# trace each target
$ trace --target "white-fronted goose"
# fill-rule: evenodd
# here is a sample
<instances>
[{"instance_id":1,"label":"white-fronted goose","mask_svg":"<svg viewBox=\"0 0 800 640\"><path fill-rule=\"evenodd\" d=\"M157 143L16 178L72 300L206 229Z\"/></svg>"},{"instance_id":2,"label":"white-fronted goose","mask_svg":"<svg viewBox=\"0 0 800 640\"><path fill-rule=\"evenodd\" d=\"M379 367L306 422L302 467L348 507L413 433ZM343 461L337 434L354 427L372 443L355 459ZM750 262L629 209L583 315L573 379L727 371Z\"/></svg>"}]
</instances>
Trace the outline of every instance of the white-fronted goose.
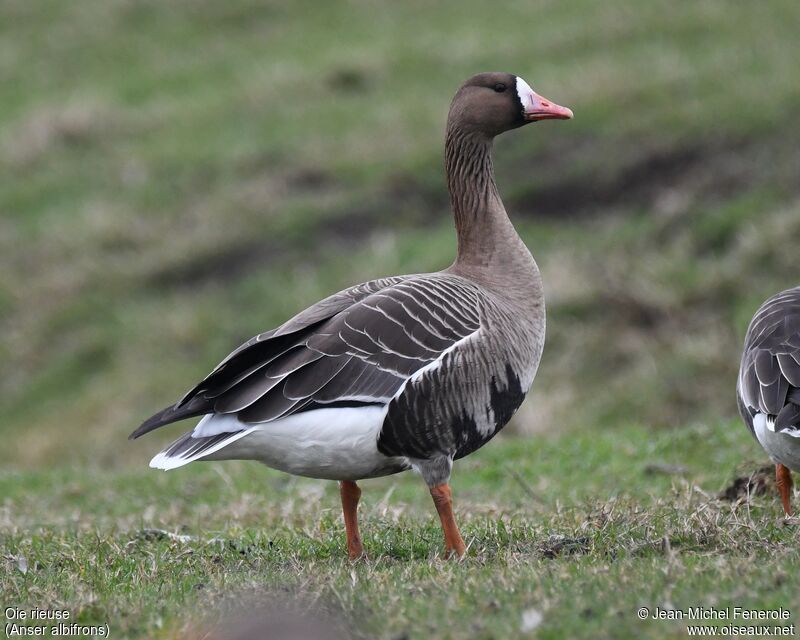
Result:
<instances>
[{"instance_id":1,"label":"white-fronted goose","mask_svg":"<svg viewBox=\"0 0 800 640\"><path fill-rule=\"evenodd\" d=\"M739 412L753 435L768 454L776 466L776 482L786 516L791 516L792 471L800 471L800 286L782 292L768 299L756 312L747 330L737 386L737 397Z\"/></svg>"},{"instance_id":2,"label":"white-fronted goose","mask_svg":"<svg viewBox=\"0 0 800 640\"><path fill-rule=\"evenodd\" d=\"M483 446L509 421L532 384L544 345L545 311L541 278L536 263L509 220L495 184L490 153L494 136L539 120L572 118L572 112L537 95L524 80L508 73L482 73L471 78L458 90L451 104L446 130L445 167L458 240L455 263L442 272L381 278L341 291L306 309L276 329L257 335L234 351L203 380L178 401L147 420L130 437L135 438L164 425L193 416L204 416L195 427L153 458L150 466L167 470L198 460L252 459L292 474L339 481L349 555L354 558L363 554L356 516L360 490L355 481L416 469L430 488L444 531L446 555L463 555L465 548L453 516L449 480L453 462Z\"/></svg>"}]
</instances>

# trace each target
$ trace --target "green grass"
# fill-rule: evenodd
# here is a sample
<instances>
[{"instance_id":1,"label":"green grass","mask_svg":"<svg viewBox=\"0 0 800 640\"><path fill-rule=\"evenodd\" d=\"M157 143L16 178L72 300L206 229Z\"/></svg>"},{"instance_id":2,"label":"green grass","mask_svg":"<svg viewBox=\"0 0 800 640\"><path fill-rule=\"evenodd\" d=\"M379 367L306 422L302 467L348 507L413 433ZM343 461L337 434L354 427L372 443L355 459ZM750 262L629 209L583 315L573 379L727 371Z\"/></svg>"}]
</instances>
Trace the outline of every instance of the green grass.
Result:
<instances>
[{"instance_id":1,"label":"green grass","mask_svg":"<svg viewBox=\"0 0 800 640\"><path fill-rule=\"evenodd\" d=\"M2 552L7 566L0 579L4 605L36 607L46 603L69 609L82 624L110 623L112 637L174 637L216 618L230 599L254 597L263 607L288 593L318 612L331 612L365 637L540 638L685 637L685 623L636 619L637 607L735 606L768 608L800 606L793 576L800 567L794 526L784 524L775 494L732 503L715 496L738 475L752 471L756 446L739 423L720 423L657 433L637 427L527 439L506 438L457 463L453 481L458 517L470 551L462 562L441 560L441 532L423 482L413 473L362 483L361 525L368 559L353 564L347 561L335 483L292 478L249 463L195 465L169 474L152 471L113 472L99 468L2 473ZM523 612L532 609L542 613L542 624L531 634L520 633ZM678 476L650 471L653 465L677 466ZM28 562L26 574L16 567L20 556ZM162 531L187 537L177 541Z\"/></svg>"}]
</instances>

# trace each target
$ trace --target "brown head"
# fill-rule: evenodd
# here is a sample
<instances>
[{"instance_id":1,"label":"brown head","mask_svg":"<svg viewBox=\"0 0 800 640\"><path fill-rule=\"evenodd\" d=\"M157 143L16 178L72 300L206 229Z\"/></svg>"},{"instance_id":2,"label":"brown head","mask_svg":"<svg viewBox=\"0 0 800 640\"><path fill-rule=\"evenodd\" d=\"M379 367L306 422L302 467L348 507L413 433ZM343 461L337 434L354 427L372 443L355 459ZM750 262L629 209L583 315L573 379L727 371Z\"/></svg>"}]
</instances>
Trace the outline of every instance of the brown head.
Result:
<instances>
[{"instance_id":1,"label":"brown head","mask_svg":"<svg viewBox=\"0 0 800 640\"><path fill-rule=\"evenodd\" d=\"M493 137L507 131L530 123L548 119L569 119L573 117L572 111L536 94L530 86L521 78L512 74L499 72L488 72L475 75L466 81L458 91L452 101L448 118L448 129L457 128L463 131Z\"/></svg>"}]
</instances>

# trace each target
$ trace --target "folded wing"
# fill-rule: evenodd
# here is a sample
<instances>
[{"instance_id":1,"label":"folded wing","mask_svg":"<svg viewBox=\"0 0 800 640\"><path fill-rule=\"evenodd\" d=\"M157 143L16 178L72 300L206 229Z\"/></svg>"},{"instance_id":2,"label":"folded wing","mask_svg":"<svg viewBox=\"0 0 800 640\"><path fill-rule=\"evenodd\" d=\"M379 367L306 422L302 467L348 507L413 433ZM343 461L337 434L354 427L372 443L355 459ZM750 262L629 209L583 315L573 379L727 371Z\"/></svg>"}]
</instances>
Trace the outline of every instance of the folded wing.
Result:
<instances>
[{"instance_id":1,"label":"folded wing","mask_svg":"<svg viewBox=\"0 0 800 640\"><path fill-rule=\"evenodd\" d=\"M263 423L314 408L386 404L416 372L436 361L455 343L478 330L480 293L474 285L459 277L445 274L426 274L373 281L336 294L316 304L276 329L255 337L237 349L177 403L156 414L132 434L133 438L166 424L189 417L211 413L235 415L242 423Z\"/></svg>"}]
</instances>

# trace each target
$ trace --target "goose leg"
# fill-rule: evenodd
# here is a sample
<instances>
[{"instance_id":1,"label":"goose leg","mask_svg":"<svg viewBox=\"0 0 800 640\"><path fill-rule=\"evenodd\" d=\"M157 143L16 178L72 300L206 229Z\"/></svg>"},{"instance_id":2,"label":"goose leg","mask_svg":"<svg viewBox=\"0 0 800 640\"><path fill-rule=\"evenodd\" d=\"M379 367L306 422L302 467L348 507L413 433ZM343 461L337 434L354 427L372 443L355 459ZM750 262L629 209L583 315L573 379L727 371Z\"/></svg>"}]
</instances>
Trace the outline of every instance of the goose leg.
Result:
<instances>
[{"instance_id":1,"label":"goose leg","mask_svg":"<svg viewBox=\"0 0 800 640\"><path fill-rule=\"evenodd\" d=\"M361 490L354 481L340 481L340 491L345 527L349 559L354 560L360 558L363 554L363 548L358 526L357 513L357 508L361 494Z\"/></svg>"},{"instance_id":2,"label":"goose leg","mask_svg":"<svg viewBox=\"0 0 800 640\"><path fill-rule=\"evenodd\" d=\"M787 517L792 515L791 502L791 498L793 482L789 468L779 463L775 465L776 475L776 483L783 506L785 514Z\"/></svg>"},{"instance_id":3,"label":"goose leg","mask_svg":"<svg viewBox=\"0 0 800 640\"><path fill-rule=\"evenodd\" d=\"M429 488L430 492L439 515L444 535L445 545L445 550L444 557L448 558L453 556L462 557L466 551L466 547L458 529L454 516L452 508L452 493L448 483Z\"/></svg>"}]
</instances>

